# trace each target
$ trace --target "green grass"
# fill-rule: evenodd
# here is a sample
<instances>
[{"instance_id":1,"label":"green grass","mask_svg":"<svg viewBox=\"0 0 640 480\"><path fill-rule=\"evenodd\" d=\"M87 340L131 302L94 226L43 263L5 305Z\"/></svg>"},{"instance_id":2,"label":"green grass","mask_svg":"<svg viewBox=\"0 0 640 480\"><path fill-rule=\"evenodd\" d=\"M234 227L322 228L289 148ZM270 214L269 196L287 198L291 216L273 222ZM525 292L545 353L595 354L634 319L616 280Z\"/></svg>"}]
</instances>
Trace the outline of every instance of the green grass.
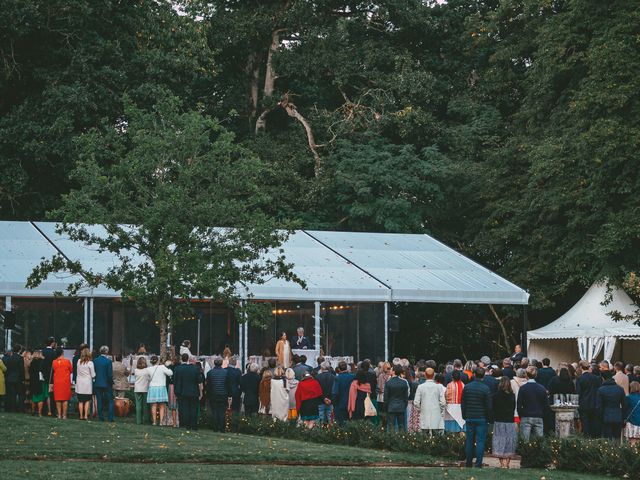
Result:
<instances>
[{"instance_id":1,"label":"green grass","mask_svg":"<svg viewBox=\"0 0 640 480\"><path fill-rule=\"evenodd\" d=\"M388 463L414 465L434 464L436 459L420 454L412 455L359 448L353 448L245 435L216 433L206 430L194 432L166 427L139 426L129 423L117 423L82 422L75 420L60 420L53 418L36 418L26 415L0 414L0 425L4 426L0 450L0 459L72 459L105 460L128 462L186 462L191 461L229 463L256 463L265 462L335 464Z\"/></svg>"},{"instance_id":2,"label":"green grass","mask_svg":"<svg viewBox=\"0 0 640 480\"><path fill-rule=\"evenodd\" d=\"M11 479L73 479L80 478L84 480L136 480L152 478L187 478L191 480L280 480L289 479L312 480L428 480L432 479L461 480L539 480L543 477L547 480L593 480L603 478L575 473L528 470L515 470L503 471L495 469L471 470L461 468L345 467L238 465L156 464L145 465L141 464L73 462L31 461L0 461L0 472L11 472Z\"/></svg>"},{"instance_id":3,"label":"green grass","mask_svg":"<svg viewBox=\"0 0 640 480\"><path fill-rule=\"evenodd\" d=\"M573 473L536 470L470 470L452 466L450 460L439 463L450 466L425 468L420 465L438 465L437 459L417 454L409 454L236 434L219 434L205 430L191 432L162 427L140 426L122 422L104 423L31 417L26 415L0 414L2 429L0 448L0 478L24 479L110 479L171 478L243 480L287 479L322 480L344 479L355 480L441 479L462 480L517 480L521 479L572 480L594 480L602 477Z\"/></svg>"}]
</instances>

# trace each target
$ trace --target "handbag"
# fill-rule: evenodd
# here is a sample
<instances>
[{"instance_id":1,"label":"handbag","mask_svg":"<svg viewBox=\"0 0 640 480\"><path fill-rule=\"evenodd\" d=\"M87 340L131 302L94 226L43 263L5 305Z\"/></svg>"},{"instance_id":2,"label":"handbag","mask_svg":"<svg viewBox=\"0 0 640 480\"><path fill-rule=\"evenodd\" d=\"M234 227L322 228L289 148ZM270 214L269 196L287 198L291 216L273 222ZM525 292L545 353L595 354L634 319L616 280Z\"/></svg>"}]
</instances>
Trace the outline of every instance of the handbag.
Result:
<instances>
[{"instance_id":1,"label":"handbag","mask_svg":"<svg viewBox=\"0 0 640 480\"><path fill-rule=\"evenodd\" d=\"M377 411L370 397L370 394L367 394L367 396L364 400L365 417L373 417L377 416Z\"/></svg>"},{"instance_id":2,"label":"handbag","mask_svg":"<svg viewBox=\"0 0 640 480\"><path fill-rule=\"evenodd\" d=\"M49 387L48 389L49 393L52 393L54 389L54 387L52 382L53 366L53 362L50 369L49 382Z\"/></svg>"}]
</instances>

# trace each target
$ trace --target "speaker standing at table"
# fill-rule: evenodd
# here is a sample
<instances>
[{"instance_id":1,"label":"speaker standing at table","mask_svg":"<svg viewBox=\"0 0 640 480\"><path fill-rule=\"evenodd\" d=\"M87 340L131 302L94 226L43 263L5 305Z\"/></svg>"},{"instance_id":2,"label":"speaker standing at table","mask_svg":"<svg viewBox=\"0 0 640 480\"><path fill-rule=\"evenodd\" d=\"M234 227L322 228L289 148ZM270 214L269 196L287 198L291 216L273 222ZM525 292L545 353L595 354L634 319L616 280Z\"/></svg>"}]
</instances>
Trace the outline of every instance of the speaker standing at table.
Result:
<instances>
[{"instance_id":1,"label":"speaker standing at table","mask_svg":"<svg viewBox=\"0 0 640 480\"><path fill-rule=\"evenodd\" d=\"M293 348L296 349L307 349L311 348L311 345L309 339L305 336L304 335L304 328L300 327L298 327L297 332L297 337L295 340Z\"/></svg>"}]
</instances>

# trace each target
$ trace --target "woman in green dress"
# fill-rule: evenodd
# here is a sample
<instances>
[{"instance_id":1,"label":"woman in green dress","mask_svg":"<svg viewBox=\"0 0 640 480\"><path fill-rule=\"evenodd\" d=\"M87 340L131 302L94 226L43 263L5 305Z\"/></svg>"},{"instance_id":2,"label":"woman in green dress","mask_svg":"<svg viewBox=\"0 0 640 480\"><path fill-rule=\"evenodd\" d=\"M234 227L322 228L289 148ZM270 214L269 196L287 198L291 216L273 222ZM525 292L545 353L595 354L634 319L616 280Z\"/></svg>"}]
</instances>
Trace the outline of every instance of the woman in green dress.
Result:
<instances>
[{"instance_id":1,"label":"woman in green dress","mask_svg":"<svg viewBox=\"0 0 640 480\"><path fill-rule=\"evenodd\" d=\"M37 415L41 417L44 403L49 396L49 384L48 379L45 379L43 371L44 365L44 356L40 350L36 350L33 354L29 369L31 398L33 403L37 408Z\"/></svg>"}]
</instances>

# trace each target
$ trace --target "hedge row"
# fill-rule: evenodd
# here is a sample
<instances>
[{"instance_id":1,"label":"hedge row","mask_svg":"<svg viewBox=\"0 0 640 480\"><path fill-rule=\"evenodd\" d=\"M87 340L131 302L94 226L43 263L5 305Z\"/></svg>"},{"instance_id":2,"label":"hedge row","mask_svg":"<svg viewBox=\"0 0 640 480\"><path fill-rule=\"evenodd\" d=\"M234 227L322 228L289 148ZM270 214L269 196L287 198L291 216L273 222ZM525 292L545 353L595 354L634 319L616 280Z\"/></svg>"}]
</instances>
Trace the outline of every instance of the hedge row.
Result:
<instances>
[{"instance_id":1,"label":"hedge row","mask_svg":"<svg viewBox=\"0 0 640 480\"><path fill-rule=\"evenodd\" d=\"M552 466L559 470L595 473L627 478L640 478L640 446L633 446L626 443L621 444L601 439L589 439L582 437L574 437L563 439L547 437L533 440L529 443L520 442L518 453L522 456L521 465L526 468L544 468L548 466Z\"/></svg>"},{"instance_id":2,"label":"hedge row","mask_svg":"<svg viewBox=\"0 0 640 480\"><path fill-rule=\"evenodd\" d=\"M245 434L292 439L327 444L354 446L400 452L421 453L432 457L455 460L463 460L465 456L465 436L458 434L447 434L436 437L431 437L418 433L394 433L388 432L370 422L348 422L342 425L335 424L309 429L302 428L293 423L275 422L268 418L257 417L249 418L243 417L238 420L237 431ZM546 468L550 467L561 470L604 474L627 478L640 478L640 446L622 445L604 440L596 440L575 437L567 439L545 438L535 439L528 443L521 441L517 451L521 458L521 466L525 468ZM491 442L490 436L487 441L487 451L490 452Z\"/></svg>"}]
</instances>

